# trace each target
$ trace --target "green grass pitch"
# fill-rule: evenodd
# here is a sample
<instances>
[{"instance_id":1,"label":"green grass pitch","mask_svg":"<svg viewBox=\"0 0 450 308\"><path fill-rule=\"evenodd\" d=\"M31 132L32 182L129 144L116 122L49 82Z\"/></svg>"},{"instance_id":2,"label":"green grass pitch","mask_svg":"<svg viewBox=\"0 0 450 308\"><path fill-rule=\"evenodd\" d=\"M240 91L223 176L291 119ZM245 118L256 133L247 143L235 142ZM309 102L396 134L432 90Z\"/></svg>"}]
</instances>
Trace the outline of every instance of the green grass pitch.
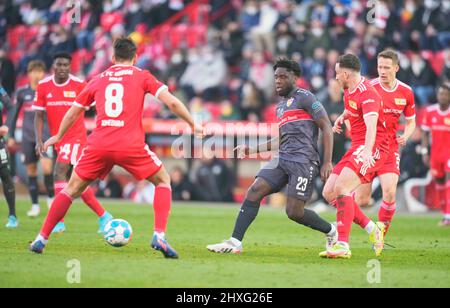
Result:
<instances>
[{"instance_id":1,"label":"green grass pitch","mask_svg":"<svg viewBox=\"0 0 450 308\"><path fill-rule=\"evenodd\" d=\"M325 242L323 236L289 221L281 210L263 209L245 239L243 255L218 255L208 252L205 248L207 244L215 243L229 237L238 211L238 207L221 207L195 206L178 204L173 207L168 236L170 242L182 256L179 260L165 260L159 252L154 252L149 246L153 223L153 210L149 207L130 204L106 203L106 207L115 217L126 219L134 228L134 238L130 245L119 250L109 246L96 234L97 220L87 207L79 203L74 204L66 219L68 229L65 234L53 237L44 254L40 256L31 254L27 249L28 242L35 237L41 225L43 217L33 220L25 218L28 202L18 202L20 228L14 231L4 229L6 206L3 199L0 203L1 226L0 231L0 287L175 287L184 288L221 287L225 288L236 287L252 288L277 287L450 287L450 229L437 228L438 216L415 217L411 216L397 216L387 241L396 248L388 248L380 259L378 267L369 245L367 235L355 225L351 241L353 256L352 260L323 260L318 258L318 253L323 250ZM67 266L69 260L79 260L81 284L69 284L66 277L72 268ZM379 283L369 283L368 277L379 277ZM325 215L328 220L334 220L333 214Z\"/></svg>"}]
</instances>

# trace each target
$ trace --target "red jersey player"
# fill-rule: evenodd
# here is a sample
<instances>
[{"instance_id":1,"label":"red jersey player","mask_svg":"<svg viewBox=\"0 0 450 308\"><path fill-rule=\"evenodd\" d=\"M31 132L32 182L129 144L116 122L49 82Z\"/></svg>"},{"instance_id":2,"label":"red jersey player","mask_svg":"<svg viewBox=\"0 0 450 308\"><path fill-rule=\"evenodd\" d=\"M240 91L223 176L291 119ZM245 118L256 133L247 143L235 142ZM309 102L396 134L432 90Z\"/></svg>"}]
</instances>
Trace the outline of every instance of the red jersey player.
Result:
<instances>
[{"instance_id":1,"label":"red jersey player","mask_svg":"<svg viewBox=\"0 0 450 308\"><path fill-rule=\"evenodd\" d=\"M123 38L115 41L114 46L113 66L97 77L93 79L76 99L75 103L63 120L58 134L46 142L44 149L49 146L62 140L71 126L75 124L86 108L96 101L97 115L97 127L88 138L88 144L72 175L68 186L56 197L52 208L36 241L31 245L30 250L36 253L42 253L54 225L64 216L71 205L74 198L78 197L91 182L99 178L103 178L110 172L114 165L121 166L132 174L139 180L147 179L156 186L154 203L155 217L155 230L151 244L152 248L161 251L166 258L178 258L178 253L166 242L165 235L171 204L171 196L170 177L161 162L145 143L145 138L142 122L144 97L147 92L158 98L169 107L171 111L188 123L198 136L203 137L203 127L195 124L185 105L170 93L166 87L147 71L143 71L133 66L136 59L136 45L129 39Z\"/></svg>"},{"instance_id":2,"label":"red jersey player","mask_svg":"<svg viewBox=\"0 0 450 308\"><path fill-rule=\"evenodd\" d=\"M361 62L355 55L348 54L339 58L336 67L336 78L344 90L345 112L352 128L351 133L352 144L351 148L333 171L324 188L324 198L337 204L338 212L337 216L339 241L333 248L328 251L321 253L321 257L336 258L351 258L349 240L352 223L355 217L355 212L362 212L351 194L361 185L370 183L387 159L389 151L389 144L385 123L382 99L370 83L361 76ZM381 253L384 243L383 239L384 225L380 225L373 229L373 240L377 255Z\"/></svg>"},{"instance_id":3,"label":"red jersey player","mask_svg":"<svg viewBox=\"0 0 450 308\"><path fill-rule=\"evenodd\" d=\"M87 83L70 74L71 58L70 54L64 53L55 54L53 64L54 74L40 81L37 87L33 108L36 112L35 118L36 140L36 150L41 155L45 155L43 151L43 137L44 117L46 112L49 128L52 135L57 134L61 123L66 113L71 107L74 100L81 92ZM61 192L66 186L73 168L77 162L87 141L87 133L84 122L84 112L77 120L73 127L69 130L65 136L55 144L55 149L58 155L56 160L54 176L55 178L55 194ZM99 232L101 232L108 221L112 219L112 216L106 212L96 198L94 192L90 187L86 187L81 196L83 200L99 217ZM62 220L55 228L53 232L58 233L65 231L65 226Z\"/></svg>"},{"instance_id":4,"label":"red jersey player","mask_svg":"<svg viewBox=\"0 0 450 308\"><path fill-rule=\"evenodd\" d=\"M396 193L400 172L400 159L399 146L404 146L413 133L416 127L416 113L413 90L407 85L398 80L396 76L399 69L399 61L397 53L388 49L378 55L378 68L379 78L373 80L371 84L381 96L383 101L386 124L388 131L390 146L390 151L389 156L385 164L376 174L379 177L383 193L383 202L380 208L378 219L385 224L385 235L389 228L396 210ZM356 203L361 206L369 204L372 192L372 183L368 183L360 186L356 192ZM368 218L363 212L358 212L355 218L354 222L359 225L371 235L376 224ZM399 119L403 113L406 119L406 127L403 135L397 138ZM337 133L343 132L340 128L343 122L343 116L337 120L334 128Z\"/></svg>"},{"instance_id":5,"label":"red jersey player","mask_svg":"<svg viewBox=\"0 0 450 308\"><path fill-rule=\"evenodd\" d=\"M445 206L443 209L444 215L444 219L440 222L440 226L450 226L450 147L447 142L450 140L450 83L448 82L441 85L438 91L437 100L438 98L438 104L428 107L424 117L422 126L423 132L422 153L424 156L424 161L426 165L430 166L432 174L437 183L441 201L445 199ZM430 134L431 136L431 160L428 154L428 150L430 143Z\"/></svg>"}]
</instances>

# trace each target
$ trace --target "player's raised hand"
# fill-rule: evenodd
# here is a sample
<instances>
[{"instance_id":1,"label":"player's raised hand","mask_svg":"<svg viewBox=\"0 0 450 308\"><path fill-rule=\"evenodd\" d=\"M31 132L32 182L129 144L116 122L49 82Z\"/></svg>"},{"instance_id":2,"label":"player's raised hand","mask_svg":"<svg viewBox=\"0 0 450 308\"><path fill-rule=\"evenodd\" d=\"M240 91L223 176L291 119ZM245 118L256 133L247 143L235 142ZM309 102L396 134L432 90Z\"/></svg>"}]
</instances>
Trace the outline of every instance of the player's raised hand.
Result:
<instances>
[{"instance_id":1,"label":"player's raised hand","mask_svg":"<svg viewBox=\"0 0 450 308\"><path fill-rule=\"evenodd\" d=\"M239 145L232 151L236 152L237 158L240 159L244 159L248 156L250 155L250 147L246 145Z\"/></svg>"},{"instance_id":2,"label":"player's raised hand","mask_svg":"<svg viewBox=\"0 0 450 308\"><path fill-rule=\"evenodd\" d=\"M199 124L195 124L193 128L192 129L194 133L194 136L200 139L202 139L206 137L206 130L204 126Z\"/></svg>"},{"instance_id":3,"label":"player's raised hand","mask_svg":"<svg viewBox=\"0 0 450 308\"><path fill-rule=\"evenodd\" d=\"M6 126L1 126L0 129L0 136L2 137L7 135L9 131L8 127Z\"/></svg>"},{"instance_id":4,"label":"player's raised hand","mask_svg":"<svg viewBox=\"0 0 450 308\"><path fill-rule=\"evenodd\" d=\"M343 132L342 126L344 125L345 121L345 117L346 116L342 115L335 121L333 128L333 132L337 134L342 134Z\"/></svg>"},{"instance_id":5,"label":"player's raised hand","mask_svg":"<svg viewBox=\"0 0 450 308\"><path fill-rule=\"evenodd\" d=\"M49 147L54 145L60 141L60 138L58 136L54 136L52 137L46 141L42 148L43 152L40 153L45 153L47 152Z\"/></svg>"}]
</instances>

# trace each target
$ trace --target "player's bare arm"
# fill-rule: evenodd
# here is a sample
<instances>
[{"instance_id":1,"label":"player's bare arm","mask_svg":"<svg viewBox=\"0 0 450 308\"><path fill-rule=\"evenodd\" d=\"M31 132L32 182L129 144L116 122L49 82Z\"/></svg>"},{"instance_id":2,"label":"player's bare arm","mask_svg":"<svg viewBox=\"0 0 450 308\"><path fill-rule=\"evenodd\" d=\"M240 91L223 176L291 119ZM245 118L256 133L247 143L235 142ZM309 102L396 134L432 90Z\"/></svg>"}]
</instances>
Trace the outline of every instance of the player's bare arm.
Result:
<instances>
[{"instance_id":1,"label":"player's bare arm","mask_svg":"<svg viewBox=\"0 0 450 308\"><path fill-rule=\"evenodd\" d=\"M205 137L205 132L203 126L195 123L190 113L184 104L177 98L173 95L166 89L159 95L159 100L165 104L170 110L172 112L189 125L193 132L197 137L201 138Z\"/></svg>"},{"instance_id":2,"label":"player's bare arm","mask_svg":"<svg viewBox=\"0 0 450 308\"><path fill-rule=\"evenodd\" d=\"M425 130L422 130L422 138L421 149L422 159L426 167L430 167L430 161L429 148L431 143L430 142L430 132Z\"/></svg>"},{"instance_id":3,"label":"player's bare arm","mask_svg":"<svg viewBox=\"0 0 450 308\"><path fill-rule=\"evenodd\" d=\"M330 121L328 117L323 117L315 122L321 130L323 135L323 141L324 153L323 164L321 170L321 175L322 181L326 182L331 174L333 169L332 159L333 151L333 142L334 144L333 130Z\"/></svg>"},{"instance_id":4,"label":"player's bare arm","mask_svg":"<svg viewBox=\"0 0 450 308\"><path fill-rule=\"evenodd\" d=\"M343 132L342 126L344 125L347 117L347 111L345 110L338 118L335 122L333 128L333 132L337 134L342 134Z\"/></svg>"},{"instance_id":5,"label":"player's bare arm","mask_svg":"<svg viewBox=\"0 0 450 308\"><path fill-rule=\"evenodd\" d=\"M36 151L38 155L41 155L41 153L44 153L43 134L44 122L45 112L40 110L36 110L35 113L35 120L34 125L35 123L36 141Z\"/></svg>"},{"instance_id":6,"label":"player's bare arm","mask_svg":"<svg viewBox=\"0 0 450 308\"><path fill-rule=\"evenodd\" d=\"M1 126L0 129L0 137L3 137L7 135L9 131L8 127L6 126Z\"/></svg>"},{"instance_id":7,"label":"player's bare arm","mask_svg":"<svg viewBox=\"0 0 450 308\"><path fill-rule=\"evenodd\" d=\"M64 117L62 121L57 135L52 137L47 141L43 147L43 151L46 152L50 146L51 146L59 142L67 132L75 123L78 119L85 111L85 109L81 107L77 106L72 106L69 110Z\"/></svg>"},{"instance_id":8,"label":"player's bare arm","mask_svg":"<svg viewBox=\"0 0 450 308\"><path fill-rule=\"evenodd\" d=\"M366 137L365 141L366 140L364 149L361 155L361 157L363 160L365 165L369 165L371 167L375 166L375 160L373 156L373 148L375 144L376 140L377 129L378 117L380 117L376 114L369 114L364 117L364 120L367 128Z\"/></svg>"},{"instance_id":9,"label":"player's bare arm","mask_svg":"<svg viewBox=\"0 0 450 308\"><path fill-rule=\"evenodd\" d=\"M237 146L234 150L237 154L237 158L239 159L243 159L251 155L257 154L265 152L277 151L279 148L279 137L276 137L265 143L260 144L256 147L251 147L247 145L241 145Z\"/></svg>"},{"instance_id":10,"label":"player's bare arm","mask_svg":"<svg viewBox=\"0 0 450 308\"><path fill-rule=\"evenodd\" d=\"M415 117L414 119L410 119L406 120L406 122L404 134L398 137L397 140L400 146L404 147L409 139L410 139L412 135L413 135L416 128L416 122Z\"/></svg>"}]
</instances>

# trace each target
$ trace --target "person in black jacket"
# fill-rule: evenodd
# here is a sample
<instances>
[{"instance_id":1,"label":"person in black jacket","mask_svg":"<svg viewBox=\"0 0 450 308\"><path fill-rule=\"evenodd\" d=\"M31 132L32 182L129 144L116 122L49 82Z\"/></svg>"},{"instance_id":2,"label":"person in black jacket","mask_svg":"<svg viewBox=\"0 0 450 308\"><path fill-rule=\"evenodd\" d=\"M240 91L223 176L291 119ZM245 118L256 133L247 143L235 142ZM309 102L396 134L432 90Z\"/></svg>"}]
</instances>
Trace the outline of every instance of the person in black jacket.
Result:
<instances>
[{"instance_id":1,"label":"person in black jacket","mask_svg":"<svg viewBox=\"0 0 450 308\"><path fill-rule=\"evenodd\" d=\"M9 167L10 165L10 161L9 156L5 142L3 137L5 137L8 133L8 127L4 125L3 120L3 109L8 110L11 105L9 97L6 92L4 88L0 85L0 178L2 182L3 186L3 191L8 205L9 211L9 217L8 222L6 226L8 228L18 228L18 223L16 214L15 203L15 189L14 184Z\"/></svg>"}]
</instances>

